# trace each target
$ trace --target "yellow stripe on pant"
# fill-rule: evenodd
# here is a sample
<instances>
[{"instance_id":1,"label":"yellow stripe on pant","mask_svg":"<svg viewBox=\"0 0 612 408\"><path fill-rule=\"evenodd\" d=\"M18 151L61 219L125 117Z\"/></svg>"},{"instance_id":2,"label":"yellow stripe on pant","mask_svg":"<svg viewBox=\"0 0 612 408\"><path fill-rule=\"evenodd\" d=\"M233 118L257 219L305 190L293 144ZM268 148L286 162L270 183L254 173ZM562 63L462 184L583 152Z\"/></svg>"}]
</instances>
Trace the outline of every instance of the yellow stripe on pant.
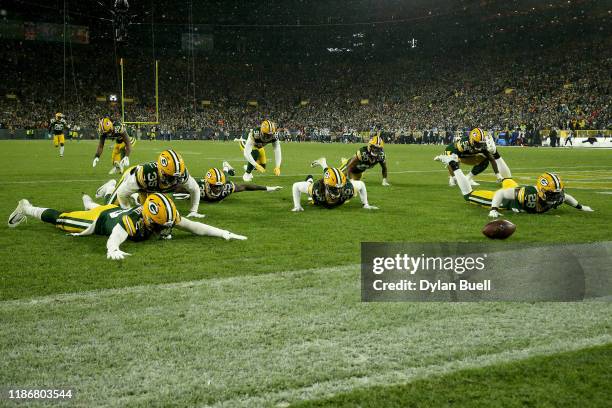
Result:
<instances>
[{"instance_id":1,"label":"yellow stripe on pant","mask_svg":"<svg viewBox=\"0 0 612 408\"><path fill-rule=\"evenodd\" d=\"M67 232L81 232L88 228L91 224L95 223L98 218L103 211L118 207L114 205L102 205L90 210L77 211L62 213L56 221L56 227Z\"/></svg>"}]
</instances>

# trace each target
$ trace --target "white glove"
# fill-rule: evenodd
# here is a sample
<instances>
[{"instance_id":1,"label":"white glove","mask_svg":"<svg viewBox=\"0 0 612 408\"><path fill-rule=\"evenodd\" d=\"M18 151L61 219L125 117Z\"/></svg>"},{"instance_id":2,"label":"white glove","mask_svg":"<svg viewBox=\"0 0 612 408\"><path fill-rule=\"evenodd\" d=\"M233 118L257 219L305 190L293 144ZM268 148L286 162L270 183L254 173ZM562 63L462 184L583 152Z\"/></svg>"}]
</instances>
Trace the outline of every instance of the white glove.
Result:
<instances>
[{"instance_id":1,"label":"white glove","mask_svg":"<svg viewBox=\"0 0 612 408\"><path fill-rule=\"evenodd\" d=\"M116 249L112 251L107 251L107 259L116 260L122 260L126 258L124 257L131 255L131 254L124 252L119 249Z\"/></svg>"},{"instance_id":2,"label":"white glove","mask_svg":"<svg viewBox=\"0 0 612 408\"><path fill-rule=\"evenodd\" d=\"M128 156L125 156L120 162L120 166L124 168L128 167L130 162Z\"/></svg>"},{"instance_id":3,"label":"white glove","mask_svg":"<svg viewBox=\"0 0 612 408\"><path fill-rule=\"evenodd\" d=\"M304 211L303 207L299 206L295 207L290 211L294 212L297 212Z\"/></svg>"},{"instance_id":4,"label":"white glove","mask_svg":"<svg viewBox=\"0 0 612 408\"><path fill-rule=\"evenodd\" d=\"M376 210L380 209L378 207L367 204L364 204L363 207L363 209L370 210Z\"/></svg>"},{"instance_id":5,"label":"white glove","mask_svg":"<svg viewBox=\"0 0 612 408\"><path fill-rule=\"evenodd\" d=\"M390 186L390 185L387 180L386 178L383 178L382 182L382 186Z\"/></svg>"},{"instance_id":6,"label":"white glove","mask_svg":"<svg viewBox=\"0 0 612 408\"><path fill-rule=\"evenodd\" d=\"M160 238L166 240L170 240L172 239L172 235L170 234L166 235L161 235Z\"/></svg>"},{"instance_id":7,"label":"white glove","mask_svg":"<svg viewBox=\"0 0 612 408\"><path fill-rule=\"evenodd\" d=\"M206 216L203 214L201 214L196 211L192 211L187 215L188 219L189 217L198 218L203 218Z\"/></svg>"},{"instance_id":8,"label":"white glove","mask_svg":"<svg viewBox=\"0 0 612 408\"><path fill-rule=\"evenodd\" d=\"M501 215L497 210L493 209L489 212L488 216L492 218L497 218L501 216Z\"/></svg>"},{"instance_id":9,"label":"white glove","mask_svg":"<svg viewBox=\"0 0 612 408\"><path fill-rule=\"evenodd\" d=\"M92 167L96 167L99 161L99 157L95 157L93 161Z\"/></svg>"},{"instance_id":10,"label":"white glove","mask_svg":"<svg viewBox=\"0 0 612 408\"><path fill-rule=\"evenodd\" d=\"M266 191L269 192L277 191L283 188L282 186L266 186Z\"/></svg>"},{"instance_id":11,"label":"white glove","mask_svg":"<svg viewBox=\"0 0 612 408\"><path fill-rule=\"evenodd\" d=\"M242 235L235 234L228 231L226 231L223 236L224 239L229 240L233 239L238 240L247 240L247 237Z\"/></svg>"},{"instance_id":12,"label":"white glove","mask_svg":"<svg viewBox=\"0 0 612 408\"><path fill-rule=\"evenodd\" d=\"M190 198L190 194L188 193L174 193L173 196L174 199L177 200L185 200Z\"/></svg>"},{"instance_id":13,"label":"white glove","mask_svg":"<svg viewBox=\"0 0 612 408\"><path fill-rule=\"evenodd\" d=\"M496 146L493 137L489 136L485 138L485 142L486 144L487 150L491 155L496 153Z\"/></svg>"},{"instance_id":14,"label":"white glove","mask_svg":"<svg viewBox=\"0 0 612 408\"><path fill-rule=\"evenodd\" d=\"M581 211L589 212L593 212L594 211L591 207L587 206L582 206L581 209Z\"/></svg>"}]
</instances>

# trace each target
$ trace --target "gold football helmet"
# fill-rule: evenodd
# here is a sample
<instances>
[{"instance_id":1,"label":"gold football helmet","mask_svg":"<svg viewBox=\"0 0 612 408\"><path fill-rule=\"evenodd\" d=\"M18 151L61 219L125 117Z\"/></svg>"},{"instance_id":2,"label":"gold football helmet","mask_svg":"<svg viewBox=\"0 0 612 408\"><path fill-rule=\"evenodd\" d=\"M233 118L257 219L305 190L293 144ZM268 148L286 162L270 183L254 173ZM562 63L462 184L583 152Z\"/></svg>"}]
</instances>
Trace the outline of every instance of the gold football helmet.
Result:
<instances>
[{"instance_id":1,"label":"gold football helmet","mask_svg":"<svg viewBox=\"0 0 612 408\"><path fill-rule=\"evenodd\" d=\"M261 124L260 129L261 133L266 134L275 134L277 130L276 124L273 122L269 120L264 120Z\"/></svg>"},{"instance_id":2,"label":"gold football helmet","mask_svg":"<svg viewBox=\"0 0 612 408\"><path fill-rule=\"evenodd\" d=\"M166 228L171 227L180 221L180 216L173 201L165 195L161 193L156 193L148 195L143 204L142 214L145 225L151 228L155 226L158 226Z\"/></svg>"},{"instance_id":3,"label":"gold football helmet","mask_svg":"<svg viewBox=\"0 0 612 408\"><path fill-rule=\"evenodd\" d=\"M226 177L223 171L217 168L212 168L207 171L205 178L205 188L208 193L213 197L217 197L221 194L226 183Z\"/></svg>"},{"instance_id":4,"label":"gold football helmet","mask_svg":"<svg viewBox=\"0 0 612 408\"><path fill-rule=\"evenodd\" d=\"M383 151L384 145L384 141L382 137L381 138L380 133L372 137L368 143L368 150L375 156L379 156Z\"/></svg>"},{"instance_id":5,"label":"gold football helmet","mask_svg":"<svg viewBox=\"0 0 612 408\"><path fill-rule=\"evenodd\" d=\"M335 199L339 198L343 187L346 185L347 179L345 174L336 168L331 168L329 167L324 170L324 185L326 186L327 194L331 199Z\"/></svg>"},{"instance_id":6,"label":"gold football helmet","mask_svg":"<svg viewBox=\"0 0 612 408\"><path fill-rule=\"evenodd\" d=\"M165 181L172 182L176 179L183 180L186 175L186 167L183 159L180 154L171 149L169 149L162 152L158 158L158 167L160 174L164 179Z\"/></svg>"},{"instance_id":7,"label":"gold football helmet","mask_svg":"<svg viewBox=\"0 0 612 408\"><path fill-rule=\"evenodd\" d=\"M562 204L564 197L564 182L554 173L546 172L539 176L537 179L536 187L539 198L549 204Z\"/></svg>"},{"instance_id":8,"label":"gold football helmet","mask_svg":"<svg viewBox=\"0 0 612 408\"><path fill-rule=\"evenodd\" d=\"M470 131L469 136L469 144L472 146L476 147L480 147L486 145L486 140L485 142L486 135L484 131L479 128L475 128Z\"/></svg>"},{"instance_id":9,"label":"gold football helmet","mask_svg":"<svg viewBox=\"0 0 612 408\"><path fill-rule=\"evenodd\" d=\"M61 120L59 119L63 118L63 114L61 112L57 112L55 115L56 120Z\"/></svg>"},{"instance_id":10,"label":"gold football helmet","mask_svg":"<svg viewBox=\"0 0 612 408\"><path fill-rule=\"evenodd\" d=\"M110 133L114 131L114 125L111 119L107 117L105 117L99 121L99 132L102 133Z\"/></svg>"}]
</instances>

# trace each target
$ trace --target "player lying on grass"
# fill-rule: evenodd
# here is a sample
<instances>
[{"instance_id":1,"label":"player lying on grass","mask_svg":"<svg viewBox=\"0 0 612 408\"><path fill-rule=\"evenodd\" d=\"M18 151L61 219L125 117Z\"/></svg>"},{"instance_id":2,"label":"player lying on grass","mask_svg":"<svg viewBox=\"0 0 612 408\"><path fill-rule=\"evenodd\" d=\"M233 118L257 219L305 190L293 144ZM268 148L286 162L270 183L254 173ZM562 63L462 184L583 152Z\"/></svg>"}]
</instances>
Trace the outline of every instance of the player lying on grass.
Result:
<instances>
[{"instance_id":1,"label":"player lying on grass","mask_svg":"<svg viewBox=\"0 0 612 408\"><path fill-rule=\"evenodd\" d=\"M89 196L84 195L83 199L85 210L81 211L65 212L47 208L33 206L27 199L20 200L17 207L9 217L8 226L14 228L24 221L30 216L45 222L53 224L58 228L75 236L85 236L94 234L109 236L106 246L108 259L117 260L123 259L129 254L120 250L120 245L128 239L136 242L145 240L156 234L165 239L170 239L173 226L197 235L204 235L223 238L227 240L231 239L246 240L245 236L237 235L225 230L189 220L180 216L173 201L163 194L153 193L146 198L143 205L126 209L122 209L114 204L101 205L94 203Z\"/></svg>"},{"instance_id":2,"label":"player lying on grass","mask_svg":"<svg viewBox=\"0 0 612 408\"><path fill-rule=\"evenodd\" d=\"M503 209L519 212L534 213L544 213L565 203L579 210L590 212L594 211L589 207L579 204L575 198L565 192L563 181L554 173L546 172L539 176L535 186L519 186L513 179L503 179L502 188L496 191L482 190L473 191L468 178L459 167L457 155L439 155L435 159L445 164L451 169L465 200L483 206L490 207L489 216L494 218L501 217L499 211Z\"/></svg>"},{"instance_id":3,"label":"player lying on grass","mask_svg":"<svg viewBox=\"0 0 612 408\"><path fill-rule=\"evenodd\" d=\"M364 182L359 180L347 180L346 175L336 168L329 168L324 157L317 161L324 168L323 175L323 179L314 182L313 177L309 175L305 181L294 183L292 187L294 208L291 210L295 212L304 210L301 205L301 194L306 194L312 201L314 205L320 206L331 209L341 205L358 194L364 209L373 210L379 209L377 207L369 205L367 197L367 190Z\"/></svg>"},{"instance_id":4,"label":"player lying on grass","mask_svg":"<svg viewBox=\"0 0 612 408\"><path fill-rule=\"evenodd\" d=\"M233 193L237 193L247 191L265 191L269 192L281 190L282 186L263 186L252 184L247 184L237 185L228 179L235 174L234 169L230 166L228 162L223 162L223 169L213 168L209 169L203 179L196 180L200 189L200 199L207 202L218 202L223 200L228 197ZM173 197L180 200L188 198L189 194L180 192L183 187L179 187Z\"/></svg>"},{"instance_id":5,"label":"player lying on grass","mask_svg":"<svg viewBox=\"0 0 612 408\"><path fill-rule=\"evenodd\" d=\"M109 117L105 117L99 121L98 131L99 135L99 142L92 165L96 167L103 152L104 145L107 139L116 141L111 155L112 167L108 174L123 173L123 170L129 166L129 157L135 139L131 139L128 135L124 125L119 121L113 122Z\"/></svg>"},{"instance_id":6,"label":"player lying on grass","mask_svg":"<svg viewBox=\"0 0 612 408\"><path fill-rule=\"evenodd\" d=\"M264 146L271 143L274 147L275 161L274 175L280 176L280 168L282 159L281 152L281 146L276 134L276 124L269 120L264 120L261 124L259 128L255 128L251 129L246 141L239 139L240 147L247 162L246 169L243 179L246 183L253 180L252 170L255 169L260 172L264 173L267 161Z\"/></svg>"},{"instance_id":7,"label":"player lying on grass","mask_svg":"<svg viewBox=\"0 0 612 408\"><path fill-rule=\"evenodd\" d=\"M174 192L180 188L190 193L191 207L187 217L201 218L205 216L198 213L200 198L200 188L194 178L190 175L180 154L171 149L162 152L158 158L157 162L149 162L127 169L115 187L111 197L109 203L117 204L126 209L132 206L130 199L133 194L139 193L142 201L147 194L157 192L165 193ZM99 188L96 197L103 197L113 182L109 181Z\"/></svg>"},{"instance_id":8,"label":"player lying on grass","mask_svg":"<svg viewBox=\"0 0 612 408\"><path fill-rule=\"evenodd\" d=\"M377 135L372 137L367 146L362 146L350 160L343 158L340 170L346 174L350 180L361 180L362 175L366 170L371 168L380 163L383 178L382 183L383 186L388 186L390 185L387 180L387 168L384 150L384 141L380 135ZM313 164L314 165L320 164L316 160Z\"/></svg>"},{"instance_id":9,"label":"player lying on grass","mask_svg":"<svg viewBox=\"0 0 612 408\"><path fill-rule=\"evenodd\" d=\"M467 178L471 185L475 186L480 185L472 179L476 176L481 173L491 164L498 180L511 178L510 170L498 152L495 142L491 136L486 136L483 130L479 128L472 129L468 136L463 136L458 140L448 145L445 151L445 155L456 155L458 158L458 163L464 163L473 166L472 170L468 173ZM456 186L456 180L450 167L449 168L449 186Z\"/></svg>"}]
</instances>

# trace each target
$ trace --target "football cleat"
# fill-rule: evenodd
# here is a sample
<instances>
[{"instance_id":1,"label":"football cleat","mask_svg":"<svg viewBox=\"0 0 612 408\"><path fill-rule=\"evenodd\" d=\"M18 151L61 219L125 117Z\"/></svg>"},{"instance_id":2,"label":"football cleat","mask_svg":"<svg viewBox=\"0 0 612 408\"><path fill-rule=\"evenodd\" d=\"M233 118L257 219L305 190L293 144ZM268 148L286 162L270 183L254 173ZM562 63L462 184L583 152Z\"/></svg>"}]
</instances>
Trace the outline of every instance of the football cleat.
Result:
<instances>
[{"instance_id":1,"label":"football cleat","mask_svg":"<svg viewBox=\"0 0 612 408\"><path fill-rule=\"evenodd\" d=\"M96 207L97 205L89 195L83 193L82 198L83 206L85 210L89 210Z\"/></svg>"},{"instance_id":2,"label":"football cleat","mask_svg":"<svg viewBox=\"0 0 612 408\"><path fill-rule=\"evenodd\" d=\"M95 195L96 198L102 198L106 196L107 194L111 194L114 190L116 185L116 180L112 179L111 179L98 188Z\"/></svg>"},{"instance_id":3,"label":"football cleat","mask_svg":"<svg viewBox=\"0 0 612 408\"><path fill-rule=\"evenodd\" d=\"M480 184L471 178L468 178L469 181L471 186L479 186Z\"/></svg>"},{"instance_id":4,"label":"football cleat","mask_svg":"<svg viewBox=\"0 0 612 408\"><path fill-rule=\"evenodd\" d=\"M226 161L223 161L222 165L223 171L228 173L231 176L235 176L235 171L233 167Z\"/></svg>"},{"instance_id":5,"label":"football cleat","mask_svg":"<svg viewBox=\"0 0 612 408\"><path fill-rule=\"evenodd\" d=\"M251 173L247 173L245 172L242 177L244 182L249 182L253 180L253 175Z\"/></svg>"},{"instance_id":6,"label":"football cleat","mask_svg":"<svg viewBox=\"0 0 612 408\"><path fill-rule=\"evenodd\" d=\"M325 156L311 162L311 167L314 167L312 168L319 166L323 168L325 168L327 167L326 162L327 164Z\"/></svg>"},{"instance_id":7,"label":"football cleat","mask_svg":"<svg viewBox=\"0 0 612 408\"><path fill-rule=\"evenodd\" d=\"M448 183L449 187L453 187L456 186L456 180L454 176L449 176L449 181Z\"/></svg>"},{"instance_id":8,"label":"football cleat","mask_svg":"<svg viewBox=\"0 0 612 408\"><path fill-rule=\"evenodd\" d=\"M115 174L116 172L117 174L119 169L115 166L113 164L113 167L109 170L108 174L111 175Z\"/></svg>"},{"instance_id":9,"label":"football cleat","mask_svg":"<svg viewBox=\"0 0 612 408\"><path fill-rule=\"evenodd\" d=\"M25 212L25 208L31 205L29 201L25 199L21 199L16 208L10 215L8 221L8 227L13 228L17 227L18 225L27 220Z\"/></svg>"}]
</instances>

